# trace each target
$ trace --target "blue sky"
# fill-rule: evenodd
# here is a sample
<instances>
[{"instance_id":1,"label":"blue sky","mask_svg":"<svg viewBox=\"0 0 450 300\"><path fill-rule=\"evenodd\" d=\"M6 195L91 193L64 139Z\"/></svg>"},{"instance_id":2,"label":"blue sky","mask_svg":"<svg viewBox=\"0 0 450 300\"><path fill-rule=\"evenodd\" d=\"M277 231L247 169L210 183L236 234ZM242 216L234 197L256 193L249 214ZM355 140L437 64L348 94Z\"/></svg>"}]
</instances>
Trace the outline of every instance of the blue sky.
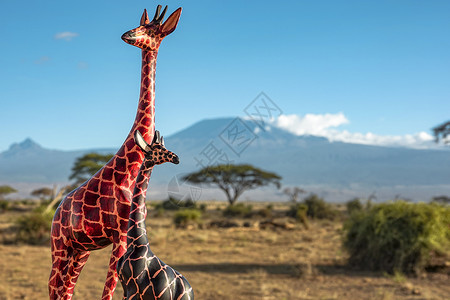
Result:
<instances>
[{"instance_id":1,"label":"blue sky","mask_svg":"<svg viewBox=\"0 0 450 300\"><path fill-rule=\"evenodd\" d=\"M140 50L124 43L120 38L123 33L137 26L144 7L152 15L157 4L169 5L169 13L181 6L183 10L177 29L163 41L158 57L156 84L156 127L167 136L201 119L229 116L245 116L244 109L262 90L283 110L284 118L274 123L297 134L314 133L325 136L360 137L376 142L387 136L399 139L408 136L429 138L430 128L450 119L450 1L162 1L83 1L0 1L1 56L0 61L0 151L6 150L10 144L30 137L45 147L59 149L76 149L100 147L119 147L130 128L134 118L139 94Z\"/></svg>"}]
</instances>

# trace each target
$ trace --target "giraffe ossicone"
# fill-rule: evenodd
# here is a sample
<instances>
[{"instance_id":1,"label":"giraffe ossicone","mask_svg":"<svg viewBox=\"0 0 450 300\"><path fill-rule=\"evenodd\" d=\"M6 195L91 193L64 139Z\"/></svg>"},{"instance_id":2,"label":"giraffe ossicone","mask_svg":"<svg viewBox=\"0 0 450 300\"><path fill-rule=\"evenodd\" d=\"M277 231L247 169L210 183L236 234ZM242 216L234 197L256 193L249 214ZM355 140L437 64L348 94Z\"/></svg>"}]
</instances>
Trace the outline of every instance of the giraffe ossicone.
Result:
<instances>
[{"instance_id":1,"label":"giraffe ossicone","mask_svg":"<svg viewBox=\"0 0 450 300\"><path fill-rule=\"evenodd\" d=\"M185 277L157 257L151 250L146 231L145 220L147 214L146 201L146 195L149 181L153 167L156 163L160 163L168 161L175 163L179 160L174 154L165 148L163 144L163 138L159 136L159 132L156 132L154 140L151 145L147 144L138 131L135 132L135 142L142 150L145 156L138 174L131 204L127 235L127 251L119 260L117 266L117 272L124 291L123 299L129 300L134 299L173 300L194 300L194 293L191 286ZM161 162L158 158L165 160Z\"/></svg>"},{"instance_id":2,"label":"giraffe ossicone","mask_svg":"<svg viewBox=\"0 0 450 300\"><path fill-rule=\"evenodd\" d=\"M127 43L141 48L142 54L141 82L139 100L135 120L124 142L112 159L87 181L71 192L62 200L55 213L52 224L51 237L52 269L49 278L49 290L50 300L62 299L67 300L72 299L76 282L83 267L87 261L91 251L104 248L109 245L113 245L106 281L101 300L111 300L118 280L116 266L119 259L126 251L128 225L131 201L138 173L145 156L135 143L134 136L137 129L146 140L153 140L155 135L155 75L157 56L161 40L175 30L181 13L181 7L172 13L167 20L163 23L164 13L160 14L161 6L158 5L154 19L150 22L146 11L141 19L140 26L123 34L122 39ZM162 147L161 143L155 143L154 147Z\"/></svg>"}]
</instances>

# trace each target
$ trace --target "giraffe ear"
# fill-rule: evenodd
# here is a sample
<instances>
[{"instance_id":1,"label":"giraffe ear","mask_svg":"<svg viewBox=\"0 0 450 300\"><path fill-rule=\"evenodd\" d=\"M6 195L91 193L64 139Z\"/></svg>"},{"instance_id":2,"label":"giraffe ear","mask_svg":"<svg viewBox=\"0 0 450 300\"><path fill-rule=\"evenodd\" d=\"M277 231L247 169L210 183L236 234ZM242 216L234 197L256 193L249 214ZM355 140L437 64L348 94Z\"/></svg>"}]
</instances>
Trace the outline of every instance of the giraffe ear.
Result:
<instances>
[{"instance_id":1,"label":"giraffe ear","mask_svg":"<svg viewBox=\"0 0 450 300\"><path fill-rule=\"evenodd\" d=\"M140 130L136 130L134 134L134 139L136 143L141 149L144 153L147 153L151 151L150 145L146 142L142 135L139 131Z\"/></svg>"},{"instance_id":2,"label":"giraffe ear","mask_svg":"<svg viewBox=\"0 0 450 300\"><path fill-rule=\"evenodd\" d=\"M145 8L144 11L140 21L140 26L142 26L150 23L148 16L147 10Z\"/></svg>"},{"instance_id":3,"label":"giraffe ear","mask_svg":"<svg viewBox=\"0 0 450 300\"><path fill-rule=\"evenodd\" d=\"M168 19L162 24L161 31L164 36L165 36L173 32L176 28L181 14L182 8L180 7L168 17Z\"/></svg>"}]
</instances>

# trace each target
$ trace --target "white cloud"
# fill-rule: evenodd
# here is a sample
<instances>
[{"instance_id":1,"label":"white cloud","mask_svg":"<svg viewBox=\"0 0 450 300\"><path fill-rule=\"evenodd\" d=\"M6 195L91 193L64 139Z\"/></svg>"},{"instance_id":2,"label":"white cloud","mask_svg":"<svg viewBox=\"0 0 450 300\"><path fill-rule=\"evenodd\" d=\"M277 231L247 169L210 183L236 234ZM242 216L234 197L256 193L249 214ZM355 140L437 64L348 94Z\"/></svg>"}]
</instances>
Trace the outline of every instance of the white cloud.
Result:
<instances>
[{"instance_id":1,"label":"white cloud","mask_svg":"<svg viewBox=\"0 0 450 300\"><path fill-rule=\"evenodd\" d=\"M325 137L331 141L338 141L350 143L384 146L395 146L417 148L434 148L438 147L434 142L434 137L428 133L423 131L414 134L398 135L377 135L370 132L364 133L352 132L338 129L338 127L349 123L349 121L342 112L335 114L307 114L303 116L299 116L294 114L290 115L280 115L277 119L273 121L273 125L286 130L297 135L312 135Z\"/></svg>"},{"instance_id":2,"label":"white cloud","mask_svg":"<svg viewBox=\"0 0 450 300\"><path fill-rule=\"evenodd\" d=\"M78 36L79 36L79 34L74 32L69 32L68 31L64 32L56 33L54 36L54 38L59 40L61 39L66 41L70 41L74 38Z\"/></svg>"},{"instance_id":3,"label":"white cloud","mask_svg":"<svg viewBox=\"0 0 450 300\"><path fill-rule=\"evenodd\" d=\"M312 135L325 135L330 127L337 127L341 125L349 123L348 119L344 115L342 112L337 114L327 114L321 115L311 114L307 114L304 116L299 116L294 114L290 115L281 115L275 120L275 124L279 127L287 130L297 135L303 135L307 134Z\"/></svg>"}]
</instances>

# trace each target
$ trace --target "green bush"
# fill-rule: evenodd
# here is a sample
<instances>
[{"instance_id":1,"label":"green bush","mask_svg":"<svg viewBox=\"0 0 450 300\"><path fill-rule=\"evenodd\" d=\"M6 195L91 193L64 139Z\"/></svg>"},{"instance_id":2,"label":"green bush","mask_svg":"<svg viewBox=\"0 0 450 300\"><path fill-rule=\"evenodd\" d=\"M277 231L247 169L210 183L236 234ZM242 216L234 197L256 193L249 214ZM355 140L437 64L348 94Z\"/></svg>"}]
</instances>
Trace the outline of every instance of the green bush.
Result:
<instances>
[{"instance_id":1,"label":"green bush","mask_svg":"<svg viewBox=\"0 0 450 300\"><path fill-rule=\"evenodd\" d=\"M270 204L265 207L257 211L258 215L264 218L271 218L273 215L273 205Z\"/></svg>"},{"instance_id":2,"label":"green bush","mask_svg":"<svg viewBox=\"0 0 450 300\"><path fill-rule=\"evenodd\" d=\"M347 213L350 215L356 212L358 212L362 210L364 208L362 203L361 202L358 198L355 198L355 199L348 201L346 204Z\"/></svg>"},{"instance_id":3,"label":"green bush","mask_svg":"<svg viewBox=\"0 0 450 300\"><path fill-rule=\"evenodd\" d=\"M344 246L350 254L349 263L352 265L372 270L379 270L391 273L397 272L410 273L416 273L422 271L430 260L430 253L437 253L446 256L450 256L450 208L441 205L420 203L416 204L402 201L374 205L369 209L352 214L345 224L344 229L345 234L344 241Z\"/></svg>"},{"instance_id":4,"label":"green bush","mask_svg":"<svg viewBox=\"0 0 450 300\"><path fill-rule=\"evenodd\" d=\"M8 210L10 206L10 202L7 200L1 200L0 198L0 212Z\"/></svg>"},{"instance_id":5,"label":"green bush","mask_svg":"<svg viewBox=\"0 0 450 300\"><path fill-rule=\"evenodd\" d=\"M196 224L200 223L202 214L200 210L194 209L183 209L178 211L177 211L174 216L174 222L177 227L185 227L189 224L192 223Z\"/></svg>"},{"instance_id":6,"label":"green bush","mask_svg":"<svg viewBox=\"0 0 450 300\"><path fill-rule=\"evenodd\" d=\"M333 220L337 217L338 213L331 205L325 202L323 198L321 198L314 194L311 195L304 199L303 203L307 206L307 211L306 213L308 217L315 219L328 219Z\"/></svg>"},{"instance_id":7,"label":"green bush","mask_svg":"<svg viewBox=\"0 0 450 300\"><path fill-rule=\"evenodd\" d=\"M53 212L45 214L37 210L24 216L18 218L15 223L17 229L16 234L16 242L29 244L36 245L44 244L49 241L50 235L51 225L53 217Z\"/></svg>"},{"instance_id":8,"label":"green bush","mask_svg":"<svg viewBox=\"0 0 450 300\"><path fill-rule=\"evenodd\" d=\"M189 199L182 201L176 199L171 197L168 197L170 198L160 203L157 203L155 206L156 209L162 208L165 210L179 210L185 208L189 208L196 209L197 207L195 202L190 199Z\"/></svg>"},{"instance_id":9,"label":"green bush","mask_svg":"<svg viewBox=\"0 0 450 300\"><path fill-rule=\"evenodd\" d=\"M200 204L199 207L200 211L205 212L206 212L207 208L207 205L204 203Z\"/></svg>"},{"instance_id":10,"label":"green bush","mask_svg":"<svg viewBox=\"0 0 450 300\"><path fill-rule=\"evenodd\" d=\"M307 216L307 212L308 206L307 208L306 204L294 204L296 205L292 205L289 210L287 215L294 218L299 222L302 223L305 228L308 229L309 227Z\"/></svg>"},{"instance_id":11,"label":"green bush","mask_svg":"<svg viewBox=\"0 0 450 300\"><path fill-rule=\"evenodd\" d=\"M227 217L251 217L252 215L252 209L253 209L252 205L246 205L242 203L237 203L239 204L231 205L227 206L223 211L223 215Z\"/></svg>"}]
</instances>

